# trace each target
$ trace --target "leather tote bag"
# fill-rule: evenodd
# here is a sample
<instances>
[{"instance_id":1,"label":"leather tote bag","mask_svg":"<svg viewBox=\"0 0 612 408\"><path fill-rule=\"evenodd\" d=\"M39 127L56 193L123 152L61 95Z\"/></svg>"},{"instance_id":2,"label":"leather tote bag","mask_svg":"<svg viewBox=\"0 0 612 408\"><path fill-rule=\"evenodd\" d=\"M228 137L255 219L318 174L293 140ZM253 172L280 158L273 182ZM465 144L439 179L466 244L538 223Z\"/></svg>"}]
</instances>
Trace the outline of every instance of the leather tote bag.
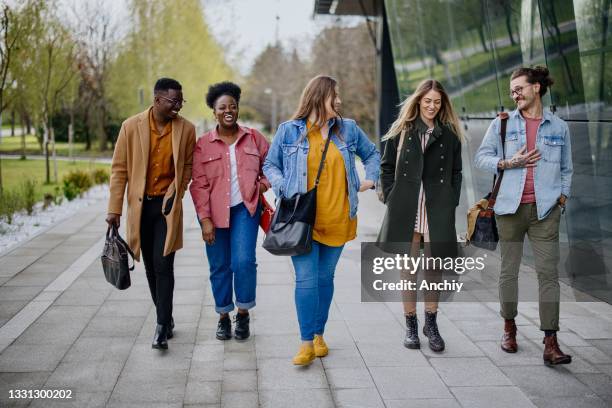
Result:
<instances>
[{"instance_id":1,"label":"leather tote bag","mask_svg":"<svg viewBox=\"0 0 612 408\"><path fill-rule=\"evenodd\" d=\"M493 251L497 248L499 237L495 219L495 214L493 209L503 176L503 169L497 178L494 176L492 191L482 200L475 204L472 208L478 211L477 215L471 236L465 236L468 243L480 248ZM508 113L502 112L499 115L501 119L501 127L500 132L502 147L502 158L505 158L505 140L508 117ZM471 230L470 225L470 214L468 211L468 231ZM486 207L483 206L484 200L486 200Z\"/></svg>"},{"instance_id":2,"label":"leather tote bag","mask_svg":"<svg viewBox=\"0 0 612 408\"><path fill-rule=\"evenodd\" d=\"M118 289L123 290L129 288L131 284L130 273L134 268L134 256L128 245L119 234L115 225L107 227L106 239L101 257L101 262L106 280L112 285ZM129 266L129 256L132 256L132 266Z\"/></svg>"},{"instance_id":3,"label":"leather tote bag","mask_svg":"<svg viewBox=\"0 0 612 408\"><path fill-rule=\"evenodd\" d=\"M264 239L263 246L266 250L275 255L292 256L305 254L310 252L312 248L312 232L315 221L316 213L316 193L331 137L328 136L319 166L314 187L305 193L298 193L290 198L281 198L277 200L276 209L273 216L270 228Z\"/></svg>"}]
</instances>

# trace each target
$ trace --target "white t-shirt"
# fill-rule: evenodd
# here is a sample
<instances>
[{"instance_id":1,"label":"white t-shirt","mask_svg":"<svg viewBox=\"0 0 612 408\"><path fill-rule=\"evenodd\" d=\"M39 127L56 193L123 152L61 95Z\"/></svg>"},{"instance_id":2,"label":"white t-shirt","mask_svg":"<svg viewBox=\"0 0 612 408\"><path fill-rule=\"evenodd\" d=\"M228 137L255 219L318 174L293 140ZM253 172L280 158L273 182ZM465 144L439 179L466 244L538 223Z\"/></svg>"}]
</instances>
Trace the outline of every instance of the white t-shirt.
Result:
<instances>
[{"instance_id":1,"label":"white t-shirt","mask_svg":"<svg viewBox=\"0 0 612 408\"><path fill-rule=\"evenodd\" d=\"M237 167L236 154L235 149L236 143L234 143L229 146L230 158L230 172L231 176L230 189L231 193L230 194L230 207L240 204L243 200L241 194L238 180Z\"/></svg>"}]
</instances>

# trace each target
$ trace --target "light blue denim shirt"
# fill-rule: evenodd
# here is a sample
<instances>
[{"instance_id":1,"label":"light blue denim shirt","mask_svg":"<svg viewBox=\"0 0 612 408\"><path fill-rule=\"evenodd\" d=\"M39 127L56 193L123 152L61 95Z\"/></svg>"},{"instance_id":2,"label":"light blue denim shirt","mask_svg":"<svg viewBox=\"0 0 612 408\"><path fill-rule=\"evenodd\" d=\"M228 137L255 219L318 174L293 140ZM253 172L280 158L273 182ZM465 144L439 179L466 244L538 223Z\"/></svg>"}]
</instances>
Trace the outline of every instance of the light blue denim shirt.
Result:
<instances>
[{"instance_id":1,"label":"light blue denim shirt","mask_svg":"<svg viewBox=\"0 0 612 408\"><path fill-rule=\"evenodd\" d=\"M307 189L307 159L309 148L308 138L301 136L306 134L306 120L292 120L280 124L267 155L263 167L263 172L272 186L273 190L277 197L291 197L297 193L305 193ZM358 126L354 120L348 119L342 119L342 137L338 138L335 133L331 136L331 140L339 150L344 160L349 195L350 217L354 218L357 213L360 182L355 163L355 155L359 156L364 164L366 175L366 179L374 182L378 180L380 168L380 155L376 147ZM327 123L330 128L335 122L334 118Z\"/></svg>"},{"instance_id":2,"label":"light blue denim shirt","mask_svg":"<svg viewBox=\"0 0 612 408\"><path fill-rule=\"evenodd\" d=\"M538 129L536 139L536 147L541 154L541 158L534 169L534 183L538 220L544 219L554 207L561 194L569 197L573 170L569 129L567 123L546 109L543 114L543 119ZM525 167L505 170L494 208L496 215L515 214L520 203L525 183L527 172ZM497 165L502 155L502 150L500 134L500 119L496 118L490 125L476 154L474 161L477 168L493 173L497 173ZM510 159L520 148L526 144L526 129L525 120L517 109L510 113L507 125L505 147L505 159Z\"/></svg>"}]
</instances>

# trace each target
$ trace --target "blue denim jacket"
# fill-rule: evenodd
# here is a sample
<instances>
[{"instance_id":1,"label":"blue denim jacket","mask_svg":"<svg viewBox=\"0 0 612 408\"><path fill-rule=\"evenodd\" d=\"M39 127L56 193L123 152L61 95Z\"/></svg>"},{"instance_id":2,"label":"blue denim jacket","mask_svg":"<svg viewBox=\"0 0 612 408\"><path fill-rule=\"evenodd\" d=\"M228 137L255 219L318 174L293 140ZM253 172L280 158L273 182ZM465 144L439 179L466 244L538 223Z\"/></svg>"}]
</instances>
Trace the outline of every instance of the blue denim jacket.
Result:
<instances>
[{"instance_id":1,"label":"blue denim jacket","mask_svg":"<svg viewBox=\"0 0 612 408\"><path fill-rule=\"evenodd\" d=\"M543 120L538 129L536 139L536 147L541 154L541 158L534 169L534 183L538 220L544 219L554 207L561 194L569 197L573 170L569 129L567 123L547 110L543 114ZM515 213L520 203L527 173L526 167L505 170L494 208L496 214L502 215ZM474 159L475 167L493 173L497 173L497 166L502 154L500 131L500 119L496 118L490 125ZM505 159L510 159L520 148L526 144L526 128L524 119L517 109L510 113L507 125L505 148Z\"/></svg>"},{"instance_id":2,"label":"blue denim jacket","mask_svg":"<svg viewBox=\"0 0 612 408\"><path fill-rule=\"evenodd\" d=\"M306 120L292 120L280 124L267 155L263 167L263 171L271 185L277 197L291 197L297 193L305 193L307 189L307 159L309 148L308 137L299 138L306 133ZM342 119L342 140L333 133L331 140L339 150L344 160L349 195L350 217L354 218L357 214L358 200L358 193L360 182L355 163L355 155L360 157L365 167L366 179L374 182L378 180L380 168L380 155L375 146L358 126L354 120L348 119ZM330 129L336 120L332 118L328 123Z\"/></svg>"}]
</instances>

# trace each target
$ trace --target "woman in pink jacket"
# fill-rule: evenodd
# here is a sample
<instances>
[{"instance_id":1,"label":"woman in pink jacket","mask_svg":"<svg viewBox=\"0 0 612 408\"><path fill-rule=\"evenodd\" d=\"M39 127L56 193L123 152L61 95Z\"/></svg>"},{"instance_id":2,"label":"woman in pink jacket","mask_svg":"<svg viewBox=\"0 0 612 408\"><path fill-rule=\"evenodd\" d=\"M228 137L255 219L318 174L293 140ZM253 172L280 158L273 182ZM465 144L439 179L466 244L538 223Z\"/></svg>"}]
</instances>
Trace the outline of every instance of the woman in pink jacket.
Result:
<instances>
[{"instance_id":1,"label":"woman in pink jacket","mask_svg":"<svg viewBox=\"0 0 612 408\"><path fill-rule=\"evenodd\" d=\"M270 144L259 131L238 125L239 105L241 90L235 83L222 82L210 86L206 98L206 103L212 110L217 123L216 128L202 135L197 142L193 158L193 179L190 190L200 224L210 267L210 278L215 304L215 309L220 315L216 336L220 341L230 339L232 335L229 313L237 306L238 311L235 317L235 337L239 340L249 338L249 309L255 306L256 288L256 269L255 248L261 211L260 196L271 186L261 170Z\"/></svg>"}]
</instances>

